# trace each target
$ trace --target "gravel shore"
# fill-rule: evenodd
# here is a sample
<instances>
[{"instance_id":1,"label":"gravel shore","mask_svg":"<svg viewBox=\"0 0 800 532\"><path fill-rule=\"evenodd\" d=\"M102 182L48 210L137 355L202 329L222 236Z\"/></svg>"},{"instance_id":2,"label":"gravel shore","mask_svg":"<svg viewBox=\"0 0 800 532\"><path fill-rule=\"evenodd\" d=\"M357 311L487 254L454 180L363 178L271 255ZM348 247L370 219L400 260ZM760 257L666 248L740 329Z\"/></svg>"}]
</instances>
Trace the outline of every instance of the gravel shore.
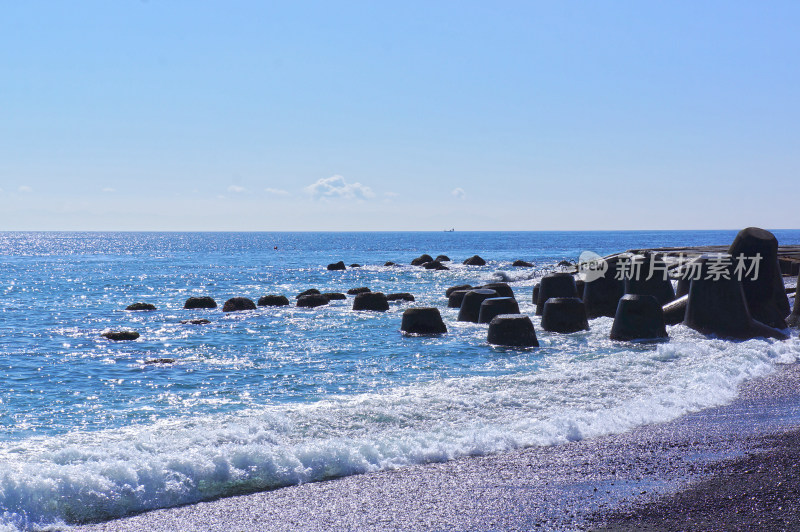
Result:
<instances>
[{"instance_id":1,"label":"gravel shore","mask_svg":"<svg viewBox=\"0 0 800 532\"><path fill-rule=\"evenodd\" d=\"M292 487L151 512L75 529L97 531L218 530L222 531L335 530L655 530L700 529L725 530L755 528L776 530L799 528L794 503L800 481L800 432L800 365L790 365L769 376L746 384L734 403L688 415L669 423L642 427L630 433L580 441L554 447L531 448L499 455L467 458Z\"/></svg>"}]
</instances>

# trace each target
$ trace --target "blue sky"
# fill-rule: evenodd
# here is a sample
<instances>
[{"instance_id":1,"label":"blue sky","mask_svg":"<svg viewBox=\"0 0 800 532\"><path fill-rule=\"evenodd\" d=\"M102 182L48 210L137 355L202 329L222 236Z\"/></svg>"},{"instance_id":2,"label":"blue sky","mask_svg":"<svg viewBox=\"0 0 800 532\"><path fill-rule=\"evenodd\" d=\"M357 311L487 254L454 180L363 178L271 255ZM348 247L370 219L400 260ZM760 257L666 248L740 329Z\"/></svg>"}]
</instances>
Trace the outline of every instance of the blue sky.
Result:
<instances>
[{"instance_id":1,"label":"blue sky","mask_svg":"<svg viewBox=\"0 0 800 532\"><path fill-rule=\"evenodd\" d=\"M0 230L428 230L733 229L751 225L773 228L799 228L800 122L800 2L570 2L323 2L105 1L6 2L0 21Z\"/></svg>"}]
</instances>

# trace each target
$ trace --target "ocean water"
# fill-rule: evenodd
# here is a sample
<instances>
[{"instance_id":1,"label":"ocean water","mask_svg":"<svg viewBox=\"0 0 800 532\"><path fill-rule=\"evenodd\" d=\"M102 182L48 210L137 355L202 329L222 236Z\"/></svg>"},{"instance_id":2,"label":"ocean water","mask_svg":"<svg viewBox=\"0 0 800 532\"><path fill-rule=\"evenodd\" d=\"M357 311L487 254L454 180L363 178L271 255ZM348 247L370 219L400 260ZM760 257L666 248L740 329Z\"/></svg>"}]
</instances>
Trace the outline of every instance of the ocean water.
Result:
<instances>
[{"instance_id":1,"label":"ocean water","mask_svg":"<svg viewBox=\"0 0 800 532\"><path fill-rule=\"evenodd\" d=\"M547 269L588 249L603 255L631 248L731 243L736 231L662 232L435 233L0 233L0 529L18 530L94 521L222 496L408 465L538 445L552 445L627 430L733 400L739 382L773 372L778 364L794 363L800 354L796 331L789 341L756 340L733 342L708 338L680 325L669 327L670 342L654 345L610 342L611 318L592 319L590 331L565 335L542 332L531 301L532 286ZM532 316L541 345L539 349L506 349L486 344L486 325L458 323L457 310L448 309L444 289L459 283L479 284L509 280L524 313ZM343 292L359 285L386 292L412 292L416 303L396 302L387 313L352 312L352 297L313 310L288 307L224 314L221 303L233 296L294 295L308 288ZM399 332L402 312L410 306L439 307L450 331L441 337L408 337ZM421 252L454 258L450 271L430 271L408 265ZM113 343L99 336L104 330L130 328L142 333L138 341ZM220 309L183 311L186 298L202 295L215 297ZM781 244L800 244L800 231L774 231ZM126 312L124 307L139 300L157 305L154 312ZM365 266L331 273L325 265L340 260ZM485 267L463 266L460 261L476 253L489 261ZM515 258L536 262L534 270L510 267ZM181 325L181 320L203 317L212 322L206 325ZM172 364L146 364L158 357L176 359ZM401 267L383 267L391 259Z\"/></svg>"}]
</instances>

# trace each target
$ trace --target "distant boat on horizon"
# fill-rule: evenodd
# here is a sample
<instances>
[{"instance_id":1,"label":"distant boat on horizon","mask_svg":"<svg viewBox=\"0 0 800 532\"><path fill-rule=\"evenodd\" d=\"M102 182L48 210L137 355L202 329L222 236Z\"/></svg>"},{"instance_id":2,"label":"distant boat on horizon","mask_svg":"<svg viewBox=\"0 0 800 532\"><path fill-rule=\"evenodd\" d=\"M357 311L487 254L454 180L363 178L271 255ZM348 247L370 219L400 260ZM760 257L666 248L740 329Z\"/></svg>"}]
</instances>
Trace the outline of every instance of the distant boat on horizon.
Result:
<instances>
[{"instance_id":1,"label":"distant boat on horizon","mask_svg":"<svg viewBox=\"0 0 800 532\"><path fill-rule=\"evenodd\" d=\"M445 232L453 232L456 230L453 228L449 229L449 230L447 229L443 231Z\"/></svg>"}]
</instances>

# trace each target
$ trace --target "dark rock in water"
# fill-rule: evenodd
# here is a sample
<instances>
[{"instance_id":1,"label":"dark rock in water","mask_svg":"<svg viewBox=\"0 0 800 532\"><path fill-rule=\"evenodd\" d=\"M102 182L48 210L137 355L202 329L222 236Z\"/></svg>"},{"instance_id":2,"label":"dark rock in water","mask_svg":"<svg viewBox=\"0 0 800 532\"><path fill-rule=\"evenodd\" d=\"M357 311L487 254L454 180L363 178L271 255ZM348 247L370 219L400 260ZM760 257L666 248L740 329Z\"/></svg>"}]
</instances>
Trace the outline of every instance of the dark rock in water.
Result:
<instances>
[{"instance_id":1,"label":"dark rock in water","mask_svg":"<svg viewBox=\"0 0 800 532\"><path fill-rule=\"evenodd\" d=\"M557 266L560 267L568 267L573 266L575 265L571 262L567 260L563 260L559 262Z\"/></svg>"},{"instance_id":2,"label":"dark rock in water","mask_svg":"<svg viewBox=\"0 0 800 532\"><path fill-rule=\"evenodd\" d=\"M583 330L589 330L589 326L584 303L578 297L570 297L566 298L557 297L550 298L545 302L543 312L541 323L542 329L550 332L567 333L571 333Z\"/></svg>"},{"instance_id":3,"label":"dark rock in water","mask_svg":"<svg viewBox=\"0 0 800 532\"><path fill-rule=\"evenodd\" d=\"M682 322L685 318L685 312L688 300L688 293L663 306L662 308L665 324L670 325L674 325Z\"/></svg>"},{"instance_id":4,"label":"dark rock in water","mask_svg":"<svg viewBox=\"0 0 800 532\"><path fill-rule=\"evenodd\" d=\"M535 306L536 305L538 301L538 296L540 289L540 283L536 283L533 288L532 295L532 302Z\"/></svg>"},{"instance_id":5,"label":"dark rock in water","mask_svg":"<svg viewBox=\"0 0 800 532\"><path fill-rule=\"evenodd\" d=\"M486 261L479 256L475 255L471 257L462 262L466 265L477 266L482 266L486 265Z\"/></svg>"},{"instance_id":6,"label":"dark rock in water","mask_svg":"<svg viewBox=\"0 0 800 532\"><path fill-rule=\"evenodd\" d=\"M385 267L396 266L396 263L391 261L386 261L384 265Z\"/></svg>"},{"instance_id":7,"label":"dark rock in water","mask_svg":"<svg viewBox=\"0 0 800 532\"><path fill-rule=\"evenodd\" d=\"M467 292L464 296L458 317L458 321L463 321L477 323L479 318L481 305L484 300L499 296L495 290L483 289L475 289Z\"/></svg>"},{"instance_id":8,"label":"dark rock in water","mask_svg":"<svg viewBox=\"0 0 800 532\"><path fill-rule=\"evenodd\" d=\"M284 306L289 305L289 301L286 296L274 294L271 294L260 297L257 304L259 306Z\"/></svg>"},{"instance_id":9,"label":"dark rock in water","mask_svg":"<svg viewBox=\"0 0 800 532\"><path fill-rule=\"evenodd\" d=\"M624 279L625 292L629 294L654 295L662 306L675 299L675 293L670 279L667 274L667 265L663 260L652 254L647 254L642 257L633 258L627 271L631 274Z\"/></svg>"},{"instance_id":10,"label":"dark rock in water","mask_svg":"<svg viewBox=\"0 0 800 532\"><path fill-rule=\"evenodd\" d=\"M372 291L367 287L361 287L357 288L353 288L348 290L347 293L349 295L357 295L362 293L366 293Z\"/></svg>"},{"instance_id":11,"label":"dark rock in water","mask_svg":"<svg viewBox=\"0 0 800 532\"><path fill-rule=\"evenodd\" d=\"M223 312L234 312L239 311L254 310L256 309L256 305L253 301L248 298L242 297L235 297L226 301L223 307Z\"/></svg>"},{"instance_id":12,"label":"dark rock in water","mask_svg":"<svg viewBox=\"0 0 800 532\"><path fill-rule=\"evenodd\" d=\"M207 324L211 324L210 320L204 319L190 319L188 320L183 320L179 323L183 324L200 325Z\"/></svg>"},{"instance_id":13,"label":"dark rock in water","mask_svg":"<svg viewBox=\"0 0 800 532\"><path fill-rule=\"evenodd\" d=\"M788 338L782 332L754 319L750 313L742 284L733 273L733 265L728 271L728 279L710 277L709 274L719 261L719 257L706 255L698 259L700 274L697 279L692 279L683 324L705 334L713 334L723 338L746 339L757 337L768 337L782 340Z\"/></svg>"},{"instance_id":14,"label":"dark rock in water","mask_svg":"<svg viewBox=\"0 0 800 532\"><path fill-rule=\"evenodd\" d=\"M800 327L800 303L798 303L800 291L800 274L798 274L797 285L796 283L793 311L787 320L787 324L792 327Z\"/></svg>"},{"instance_id":15,"label":"dark rock in water","mask_svg":"<svg viewBox=\"0 0 800 532\"><path fill-rule=\"evenodd\" d=\"M424 269L433 270L449 270L449 268L438 261L432 261L426 263L422 265Z\"/></svg>"},{"instance_id":16,"label":"dark rock in water","mask_svg":"<svg viewBox=\"0 0 800 532\"><path fill-rule=\"evenodd\" d=\"M310 294L299 297L295 306L305 308L313 308L329 304L329 299L325 296L321 294Z\"/></svg>"},{"instance_id":17,"label":"dark rock in water","mask_svg":"<svg viewBox=\"0 0 800 532\"><path fill-rule=\"evenodd\" d=\"M403 301L414 302L415 298L412 294L408 293L391 293L386 295L388 301Z\"/></svg>"},{"instance_id":18,"label":"dark rock in water","mask_svg":"<svg viewBox=\"0 0 800 532\"><path fill-rule=\"evenodd\" d=\"M523 260L515 260L512 264L513 267L531 267L535 266L531 263Z\"/></svg>"},{"instance_id":19,"label":"dark rock in water","mask_svg":"<svg viewBox=\"0 0 800 532\"><path fill-rule=\"evenodd\" d=\"M451 292L448 298L448 308L460 308L462 304L464 297L469 290L458 290Z\"/></svg>"},{"instance_id":20,"label":"dark rock in water","mask_svg":"<svg viewBox=\"0 0 800 532\"><path fill-rule=\"evenodd\" d=\"M411 261L411 265L418 266L420 266L428 262L430 262L434 260L431 256L427 254L424 254L416 258Z\"/></svg>"},{"instance_id":21,"label":"dark rock in water","mask_svg":"<svg viewBox=\"0 0 800 532\"><path fill-rule=\"evenodd\" d=\"M187 299L184 305L183 309L210 309L217 308L217 303L213 298L206 296L200 297L191 297Z\"/></svg>"},{"instance_id":22,"label":"dark rock in water","mask_svg":"<svg viewBox=\"0 0 800 532\"><path fill-rule=\"evenodd\" d=\"M582 300L585 286L585 281L581 279L576 279L576 287L577 297Z\"/></svg>"},{"instance_id":23,"label":"dark rock in water","mask_svg":"<svg viewBox=\"0 0 800 532\"><path fill-rule=\"evenodd\" d=\"M322 293L317 289L313 288L308 290L307 290L300 293L295 296L297 300L298 299L304 296L309 295L319 295Z\"/></svg>"},{"instance_id":24,"label":"dark rock in water","mask_svg":"<svg viewBox=\"0 0 800 532\"><path fill-rule=\"evenodd\" d=\"M434 260L438 262L447 262L452 260L447 256L445 255L438 255Z\"/></svg>"},{"instance_id":25,"label":"dark rock in water","mask_svg":"<svg viewBox=\"0 0 800 532\"><path fill-rule=\"evenodd\" d=\"M346 295L342 293L334 292L327 292L322 294L322 295L326 297L330 300L328 301L339 300L344 300L346 299Z\"/></svg>"},{"instance_id":26,"label":"dark rock in water","mask_svg":"<svg viewBox=\"0 0 800 532\"><path fill-rule=\"evenodd\" d=\"M610 339L623 341L640 340L662 340L668 338L664 321L662 308L657 298L651 295L626 294L620 299L610 334Z\"/></svg>"},{"instance_id":27,"label":"dark rock in water","mask_svg":"<svg viewBox=\"0 0 800 532\"><path fill-rule=\"evenodd\" d=\"M153 304L141 302L137 302L126 307L125 311L153 311L157 309Z\"/></svg>"},{"instance_id":28,"label":"dark rock in water","mask_svg":"<svg viewBox=\"0 0 800 532\"><path fill-rule=\"evenodd\" d=\"M750 313L752 318L771 327L786 328L785 318L789 315L791 309L784 288L777 256L778 242L775 236L770 232L759 228L749 227L739 232L728 251L735 265L738 261L741 254L745 258L744 263L749 267L758 255L760 259L758 266L758 275L742 275L741 281Z\"/></svg>"},{"instance_id":29,"label":"dark rock in water","mask_svg":"<svg viewBox=\"0 0 800 532\"><path fill-rule=\"evenodd\" d=\"M512 297L495 297L486 299L481 304L478 317L478 323L489 323L497 316L503 314L519 314L519 307L517 301Z\"/></svg>"},{"instance_id":30,"label":"dark rock in water","mask_svg":"<svg viewBox=\"0 0 800 532\"><path fill-rule=\"evenodd\" d=\"M454 292L458 290L469 290L473 288L472 286L468 284L463 284L465 285L459 285L451 287L448 288L445 293L448 298L453 292Z\"/></svg>"},{"instance_id":31,"label":"dark rock in water","mask_svg":"<svg viewBox=\"0 0 800 532\"><path fill-rule=\"evenodd\" d=\"M385 294L380 292L365 292L357 295L354 299L352 309L355 311L374 311L383 312L389 310L389 306L387 298Z\"/></svg>"},{"instance_id":32,"label":"dark rock in water","mask_svg":"<svg viewBox=\"0 0 800 532\"><path fill-rule=\"evenodd\" d=\"M152 359L146 360L145 359L144 364L148 365L163 364L171 364L175 363L176 360L173 358L159 358L157 359Z\"/></svg>"},{"instance_id":33,"label":"dark rock in water","mask_svg":"<svg viewBox=\"0 0 800 532\"><path fill-rule=\"evenodd\" d=\"M493 283L489 283L482 286L479 288L486 289L495 290L500 297L507 297L516 298L512 288L506 283L502 282L495 282Z\"/></svg>"},{"instance_id":34,"label":"dark rock in water","mask_svg":"<svg viewBox=\"0 0 800 532\"><path fill-rule=\"evenodd\" d=\"M496 345L516 347L539 347L534 327L529 317L521 314L506 314L497 316L490 322L488 330L487 339L488 343Z\"/></svg>"},{"instance_id":35,"label":"dark rock in water","mask_svg":"<svg viewBox=\"0 0 800 532\"><path fill-rule=\"evenodd\" d=\"M410 308L404 311L402 319L401 329L404 333L426 335L442 334L446 333L447 329L437 308Z\"/></svg>"},{"instance_id":36,"label":"dark rock in water","mask_svg":"<svg viewBox=\"0 0 800 532\"><path fill-rule=\"evenodd\" d=\"M359 268L362 266L359 264L355 263L348 266L351 268Z\"/></svg>"},{"instance_id":37,"label":"dark rock in water","mask_svg":"<svg viewBox=\"0 0 800 532\"><path fill-rule=\"evenodd\" d=\"M102 332L102 336L110 340L115 341L130 341L138 339L141 336L138 332L126 330L124 331L111 331L103 333Z\"/></svg>"},{"instance_id":38,"label":"dark rock in water","mask_svg":"<svg viewBox=\"0 0 800 532\"><path fill-rule=\"evenodd\" d=\"M606 260L608 268L601 277L585 283L583 299L587 312L587 318L592 319L602 316L615 317L619 299L624 295L624 282L620 279L616 279L616 271L619 258L615 257Z\"/></svg>"},{"instance_id":39,"label":"dark rock in water","mask_svg":"<svg viewBox=\"0 0 800 532\"><path fill-rule=\"evenodd\" d=\"M542 315L546 301L552 297L577 297L577 290L574 277L569 273L552 273L543 277L539 285L538 299L537 302L536 315Z\"/></svg>"},{"instance_id":40,"label":"dark rock in water","mask_svg":"<svg viewBox=\"0 0 800 532\"><path fill-rule=\"evenodd\" d=\"M330 264L327 266L327 270L332 271L342 271L346 270L346 267L344 262L342 261L338 261L340 262Z\"/></svg>"}]
</instances>

